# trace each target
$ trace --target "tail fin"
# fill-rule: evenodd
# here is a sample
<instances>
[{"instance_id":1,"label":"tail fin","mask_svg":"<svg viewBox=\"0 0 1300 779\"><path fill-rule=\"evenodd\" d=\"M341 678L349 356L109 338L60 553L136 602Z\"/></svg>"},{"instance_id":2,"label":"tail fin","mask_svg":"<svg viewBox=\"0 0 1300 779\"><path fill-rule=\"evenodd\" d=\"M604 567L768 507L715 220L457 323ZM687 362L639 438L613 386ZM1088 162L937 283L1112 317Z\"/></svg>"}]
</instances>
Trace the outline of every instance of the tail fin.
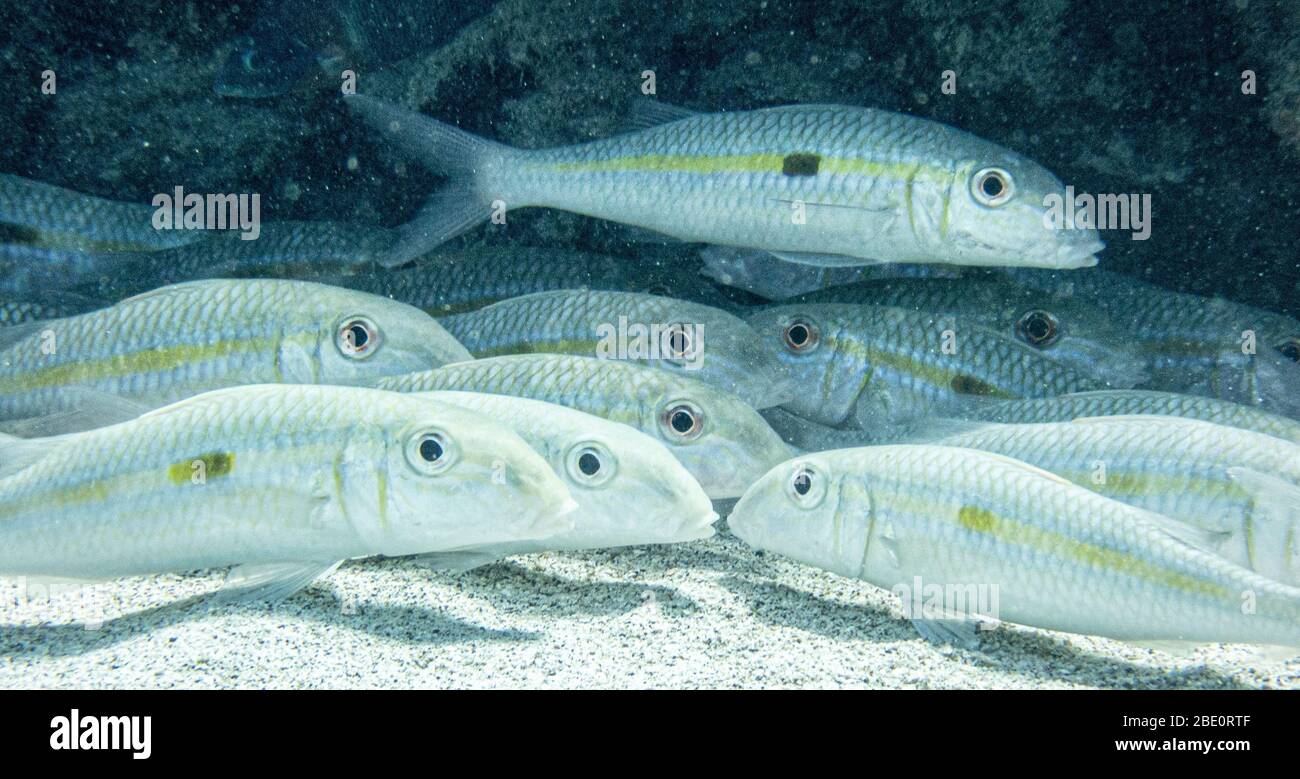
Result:
<instances>
[{"instance_id":1,"label":"tail fin","mask_svg":"<svg viewBox=\"0 0 1300 779\"><path fill-rule=\"evenodd\" d=\"M444 242L489 219L492 201L477 189L477 176L485 161L509 152L508 147L481 138L431 118L364 95L353 95L345 98L350 109L394 144L404 154L434 172L449 177L449 184L431 197L415 218L402 227L395 244L378 258L384 267L396 267L425 254Z\"/></svg>"}]
</instances>

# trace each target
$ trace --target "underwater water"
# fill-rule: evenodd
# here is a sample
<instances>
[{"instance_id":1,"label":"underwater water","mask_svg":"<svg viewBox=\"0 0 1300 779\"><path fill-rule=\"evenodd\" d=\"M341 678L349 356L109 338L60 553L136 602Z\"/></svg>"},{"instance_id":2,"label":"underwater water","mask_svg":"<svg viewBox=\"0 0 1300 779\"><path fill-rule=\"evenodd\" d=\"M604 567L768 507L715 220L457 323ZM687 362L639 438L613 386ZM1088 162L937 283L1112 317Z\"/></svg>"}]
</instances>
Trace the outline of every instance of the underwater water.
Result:
<instances>
[{"instance_id":1,"label":"underwater water","mask_svg":"<svg viewBox=\"0 0 1300 779\"><path fill-rule=\"evenodd\" d=\"M1297 687L1296 648L1300 642L1300 301L1300 5L1254 0L1155 3L1103 8L1082 2L714 2L652 6L614 0L152 2L0 4L0 61L6 84L0 149L0 577L0 686L439 686Z\"/></svg>"}]
</instances>

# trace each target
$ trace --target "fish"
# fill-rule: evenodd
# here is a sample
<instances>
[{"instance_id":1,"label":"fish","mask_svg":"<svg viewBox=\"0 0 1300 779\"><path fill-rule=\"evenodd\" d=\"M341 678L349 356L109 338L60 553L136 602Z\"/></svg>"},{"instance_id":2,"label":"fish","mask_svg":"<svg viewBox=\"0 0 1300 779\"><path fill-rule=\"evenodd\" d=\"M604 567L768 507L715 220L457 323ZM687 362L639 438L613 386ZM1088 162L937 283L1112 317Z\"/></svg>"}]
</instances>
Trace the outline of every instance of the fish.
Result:
<instances>
[{"instance_id":1,"label":"fish","mask_svg":"<svg viewBox=\"0 0 1300 779\"><path fill-rule=\"evenodd\" d=\"M745 318L783 363L795 385L794 401L782 407L802 418L827 426L871 430L931 415L958 416L965 410L996 400L1047 396L1103 388L1099 382L1014 339L986 327L949 316L915 312L897 308L842 304L796 304L765 307Z\"/></svg>"},{"instance_id":2,"label":"fish","mask_svg":"<svg viewBox=\"0 0 1300 779\"><path fill-rule=\"evenodd\" d=\"M10 174L0 174L0 223L19 233L12 242L59 249L91 251L124 250L151 250L183 245L200 239L199 231L161 230L153 226L154 207L146 204L116 201L85 194L50 184Z\"/></svg>"},{"instance_id":3,"label":"fish","mask_svg":"<svg viewBox=\"0 0 1300 779\"><path fill-rule=\"evenodd\" d=\"M630 427L566 407L527 398L468 392L447 391L412 394L479 413L511 429L539 453L566 485L578 508L569 516L574 528L553 536L420 556L421 561L437 567L464 570L508 556L547 551L565 551L685 542L710 537L718 515L700 485L659 441Z\"/></svg>"},{"instance_id":4,"label":"fish","mask_svg":"<svg viewBox=\"0 0 1300 779\"><path fill-rule=\"evenodd\" d=\"M1223 642L1300 647L1300 590L1243 568L1198 545L1200 532L1182 523L1099 494L1028 464L988 452L938 445L885 445L807 454L772 469L747 491L728 518L729 530L750 545L843 576L864 580L900 595L906 615L926 639L968 645L977 644L979 624L992 620L1128 641Z\"/></svg>"},{"instance_id":5,"label":"fish","mask_svg":"<svg viewBox=\"0 0 1300 779\"><path fill-rule=\"evenodd\" d=\"M213 278L282 278L314 280L318 277L351 275L373 270L378 257L397 241L397 233L389 229L359 224L301 221L273 221L261 223L258 240L242 240L239 233L210 230L203 240L181 246L146 252L122 252L89 254L87 263L96 270L89 282L92 294L104 299L115 299L139 293L156 286Z\"/></svg>"},{"instance_id":6,"label":"fish","mask_svg":"<svg viewBox=\"0 0 1300 779\"><path fill-rule=\"evenodd\" d=\"M79 414L101 397L113 397L158 406L209 390L238 384L285 383L366 385L381 376L406 373L472 357L436 321L418 309L373 295L307 282L279 280L205 280L163 287L90 313L8 327L0 331L0 420L14 420L72 415L62 422L72 426L95 421L96 412Z\"/></svg>"},{"instance_id":7,"label":"fish","mask_svg":"<svg viewBox=\"0 0 1300 779\"><path fill-rule=\"evenodd\" d=\"M1016 281L1067 296L1078 296L1101 308L1135 341L1150 361L1150 377L1142 388L1197 394L1261 407L1291 417L1300 417L1300 322L1296 318L1223 299L1178 292L1125 275L1094 269L1068 276L1018 269L1011 273Z\"/></svg>"},{"instance_id":8,"label":"fish","mask_svg":"<svg viewBox=\"0 0 1300 779\"><path fill-rule=\"evenodd\" d=\"M1064 184L1039 164L963 131L924 118L876 109L833 105L798 105L720 113L695 113L650 101L640 101L639 129L594 142L543 150L521 150L486 140L417 113L360 94L344 97L349 107L377 132L419 162L450 180L403 229L407 234L388 261L396 265L480 224L503 209L551 207L647 229L684 241L763 250L794 262L819 266L856 266L883 263L941 263L957 265L1072 268L1094 266L1103 244L1095 230L1057 230L1046 224L1045 197L1065 197Z\"/></svg>"},{"instance_id":9,"label":"fish","mask_svg":"<svg viewBox=\"0 0 1300 779\"><path fill-rule=\"evenodd\" d=\"M979 409L970 415L970 419L1012 424L1068 421L1086 417L1138 415L1156 415L1195 419L1264 434L1300 444L1300 421L1265 411L1256 407L1201 396L1148 390L1104 390L1069 394L1056 397L1008 401Z\"/></svg>"},{"instance_id":10,"label":"fish","mask_svg":"<svg viewBox=\"0 0 1300 779\"><path fill-rule=\"evenodd\" d=\"M460 249L443 248L423 257L418 264L388 272L319 279L325 282L381 295L413 305L438 318L476 310L499 301L531 293L578 288L631 292L701 300L711 299L712 287L698 276L698 263L686 263L669 258L651 262L633 262L613 256L572 250L525 246L479 246Z\"/></svg>"},{"instance_id":11,"label":"fish","mask_svg":"<svg viewBox=\"0 0 1300 779\"><path fill-rule=\"evenodd\" d=\"M474 545L526 540L569 531L575 502L548 464L515 433L484 416L424 398L357 387L297 385L247 385L205 393L113 425L49 439L0 439L0 574L97 580L235 565L223 588L234 597L277 600L301 589L352 557L413 555Z\"/></svg>"},{"instance_id":12,"label":"fish","mask_svg":"<svg viewBox=\"0 0 1300 779\"><path fill-rule=\"evenodd\" d=\"M1128 332L1115 325L1111 314L1081 297L1040 292L997 277L985 279L906 278L868 281L838 286L794 298L790 303L851 303L896 307L937 314L951 314L995 329L1114 389L1129 388L1148 380L1148 361Z\"/></svg>"},{"instance_id":13,"label":"fish","mask_svg":"<svg viewBox=\"0 0 1300 779\"><path fill-rule=\"evenodd\" d=\"M703 381L735 395L756 409L780 405L791 400L791 387L777 358L759 343L759 336L744 321L724 311L696 303L647 294L576 289L535 293L505 300L471 312L440 318L440 323L477 358L524 353L558 353L629 360Z\"/></svg>"},{"instance_id":14,"label":"fish","mask_svg":"<svg viewBox=\"0 0 1300 779\"><path fill-rule=\"evenodd\" d=\"M982 425L938 439L937 444L998 453L1040 467L1088 489L1202 529L1216 539L1211 549L1225 558L1280 581L1300 584L1300 445L1260 433L1192 419L1147 415L1082 418L1067 422Z\"/></svg>"},{"instance_id":15,"label":"fish","mask_svg":"<svg viewBox=\"0 0 1300 779\"><path fill-rule=\"evenodd\" d=\"M325 4L302 0L279 0L268 5L247 30L231 41L214 82L214 91L223 97L253 99L276 97L300 90L340 85L344 69L368 73L385 64L438 48L456 35L464 25L492 9L488 0L460 0L451 3L434 0L387 0L381 4L363 0L339 0Z\"/></svg>"},{"instance_id":16,"label":"fish","mask_svg":"<svg viewBox=\"0 0 1300 779\"><path fill-rule=\"evenodd\" d=\"M400 392L454 390L526 397L565 406L633 427L663 443L697 480L712 500L734 498L772 465L789 458L791 451L755 411L736 397L703 382L681 375L620 361L555 354L512 355L461 362L426 371L379 379L374 386Z\"/></svg>"}]
</instances>

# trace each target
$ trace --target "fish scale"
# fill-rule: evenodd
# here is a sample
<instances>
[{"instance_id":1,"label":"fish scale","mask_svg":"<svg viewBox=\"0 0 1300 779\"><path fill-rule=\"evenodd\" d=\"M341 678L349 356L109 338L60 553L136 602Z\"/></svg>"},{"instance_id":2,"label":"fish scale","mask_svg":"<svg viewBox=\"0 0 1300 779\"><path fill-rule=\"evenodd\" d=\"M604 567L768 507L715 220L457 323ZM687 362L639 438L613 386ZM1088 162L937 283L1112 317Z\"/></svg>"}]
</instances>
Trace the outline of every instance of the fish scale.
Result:
<instances>
[{"instance_id":1,"label":"fish scale","mask_svg":"<svg viewBox=\"0 0 1300 779\"><path fill-rule=\"evenodd\" d=\"M996 612L985 616L1036 627L1131 640L1180 640L1300 645L1300 589L1269 579L1182 540L1171 530L1172 520L1081 488L1044 471L1000 455L947 446L890 445L816 453L776 467L746 493L727 520L732 531L751 545L887 588L914 587L915 579L942 586L996 588ZM809 489L802 498L787 488L797 465L809 477ZM972 607L965 615L985 613Z\"/></svg>"},{"instance_id":2,"label":"fish scale","mask_svg":"<svg viewBox=\"0 0 1300 779\"><path fill-rule=\"evenodd\" d=\"M1012 401L977 410L971 417L980 420L1013 424L1069 421L1076 418L1143 414L1172 416L1200 420L1261 433L1300 444L1300 421L1263 411L1254 407L1206 397L1149 390L1103 390L1046 398L1038 398Z\"/></svg>"},{"instance_id":3,"label":"fish scale","mask_svg":"<svg viewBox=\"0 0 1300 779\"><path fill-rule=\"evenodd\" d=\"M710 233L709 242L736 245L756 242L785 250L861 256L863 236L846 229L841 237L820 243L791 221L789 201L798 199L815 206L897 211L904 205L909 177L924 176L939 179L953 175L952 169L936 166L925 154L931 143L918 132L906 137L899 131L909 117L866 109L794 107L784 109L691 117L630 136L621 136L572 147L528 153L519 164L510 167L509 179L486 178L480 185L511 203L553 206L626 222L630 211L645 214L647 205L657 205L652 217L640 216L640 225L674 235ZM835 172L829 175L793 176L781 174L782 160L791 153L812 153L824 158L852 160L863 166L909 166L903 177L887 177ZM720 167L722 175L705 177L690 168ZM714 225L727 222L725 214L735 215L729 230L718 230ZM610 164L619 169L602 173L599 166ZM738 171L724 167L730 157ZM922 141L911 154L909 144ZM824 217L838 221L831 210ZM914 236L899 237L913 243Z\"/></svg>"}]
</instances>

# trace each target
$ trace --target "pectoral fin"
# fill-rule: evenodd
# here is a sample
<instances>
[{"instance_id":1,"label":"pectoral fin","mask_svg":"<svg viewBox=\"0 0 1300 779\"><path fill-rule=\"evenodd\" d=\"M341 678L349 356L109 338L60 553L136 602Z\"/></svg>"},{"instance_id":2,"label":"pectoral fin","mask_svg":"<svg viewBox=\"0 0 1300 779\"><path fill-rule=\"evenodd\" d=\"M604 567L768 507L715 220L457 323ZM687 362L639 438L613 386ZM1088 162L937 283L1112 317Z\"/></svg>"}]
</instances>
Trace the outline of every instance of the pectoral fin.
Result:
<instances>
[{"instance_id":1,"label":"pectoral fin","mask_svg":"<svg viewBox=\"0 0 1300 779\"><path fill-rule=\"evenodd\" d=\"M341 561L313 561L239 565L232 568L215 598L218 603L231 603L255 601L277 602L308 586L318 579L331 573L341 564Z\"/></svg>"}]
</instances>

